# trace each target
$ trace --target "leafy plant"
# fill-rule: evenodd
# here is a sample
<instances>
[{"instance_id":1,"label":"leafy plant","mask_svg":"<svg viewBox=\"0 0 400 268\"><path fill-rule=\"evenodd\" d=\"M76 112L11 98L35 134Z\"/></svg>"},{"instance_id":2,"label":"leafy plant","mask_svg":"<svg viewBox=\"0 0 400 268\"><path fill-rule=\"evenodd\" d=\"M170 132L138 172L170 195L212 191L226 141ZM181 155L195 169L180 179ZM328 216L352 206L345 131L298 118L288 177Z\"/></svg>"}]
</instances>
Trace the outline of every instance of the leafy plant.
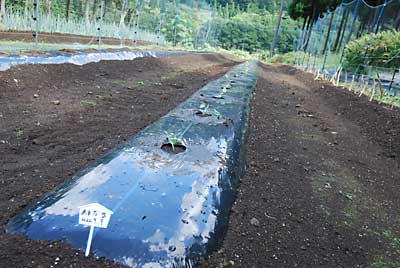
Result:
<instances>
[{"instance_id":1,"label":"leafy plant","mask_svg":"<svg viewBox=\"0 0 400 268\"><path fill-rule=\"evenodd\" d=\"M222 116L221 115L221 114L218 110L214 109L214 115L218 117Z\"/></svg>"},{"instance_id":2,"label":"leafy plant","mask_svg":"<svg viewBox=\"0 0 400 268\"><path fill-rule=\"evenodd\" d=\"M366 71L370 67L398 68L400 65L400 32L393 30L391 31L386 31L378 33L374 35L369 34L350 42L345 49L344 56L343 69L351 71Z\"/></svg>"},{"instance_id":3,"label":"leafy plant","mask_svg":"<svg viewBox=\"0 0 400 268\"><path fill-rule=\"evenodd\" d=\"M204 103L203 102L200 106L199 112L203 115L207 115L209 114L208 112L209 104Z\"/></svg>"},{"instance_id":4,"label":"leafy plant","mask_svg":"<svg viewBox=\"0 0 400 268\"><path fill-rule=\"evenodd\" d=\"M17 130L15 134L16 138L19 139L23 136L24 132L23 130Z\"/></svg>"},{"instance_id":5,"label":"leafy plant","mask_svg":"<svg viewBox=\"0 0 400 268\"><path fill-rule=\"evenodd\" d=\"M182 134L180 133L171 133L165 132L165 133L167 136L166 140L168 145L169 144L170 144L172 148L173 151L175 151L175 147L178 146L184 145L184 141L181 138Z\"/></svg>"}]
</instances>

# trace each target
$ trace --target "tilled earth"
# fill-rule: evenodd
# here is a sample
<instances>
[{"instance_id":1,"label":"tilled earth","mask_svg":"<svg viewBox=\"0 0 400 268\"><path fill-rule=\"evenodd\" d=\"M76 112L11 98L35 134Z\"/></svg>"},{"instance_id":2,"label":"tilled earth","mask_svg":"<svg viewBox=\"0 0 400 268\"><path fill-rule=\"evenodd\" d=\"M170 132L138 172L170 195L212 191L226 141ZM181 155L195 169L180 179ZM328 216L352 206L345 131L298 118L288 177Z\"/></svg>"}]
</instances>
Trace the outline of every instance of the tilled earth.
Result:
<instances>
[{"instance_id":1,"label":"tilled earth","mask_svg":"<svg viewBox=\"0 0 400 268\"><path fill-rule=\"evenodd\" d=\"M399 224L400 190L400 115L399 110L389 108L322 81L315 81L313 76L288 66L274 65L270 66L260 65L259 78L256 90L252 97L246 156L248 165L247 173L241 180L236 201L233 206L227 233L219 250L211 254L210 258L201 262L200 267L296 267L347 268L358 267L389 268L400 267L400 228ZM215 54L154 59L140 59L124 62L105 62L81 66L66 65L22 66L0 73L0 172L0 267L106 267L115 265L103 259L97 260L82 257L82 253L58 242L39 242L4 234L4 224L23 207L61 183L77 171L173 108L210 80L222 74L237 62Z\"/></svg>"},{"instance_id":2,"label":"tilled earth","mask_svg":"<svg viewBox=\"0 0 400 268\"><path fill-rule=\"evenodd\" d=\"M95 37L76 35L56 33L48 33L41 32L39 35L39 42L44 43L71 43L90 44L94 45L97 44L97 38ZM30 42L34 42L34 37L32 32L16 31L0 31L0 40L17 41ZM122 40L115 38L102 37L102 43L108 45L120 45ZM137 40L136 45L149 45L152 43L145 41ZM130 39L125 42L127 45L131 43Z\"/></svg>"},{"instance_id":3,"label":"tilled earth","mask_svg":"<svg viewBox=\"0 0 400 268\"><path fill-rule=\"evenodd\" d=\"M370 101L365 97L359 97L343 88L335 87L326 82L315 81L313 76L288 66L267 66L261 65L256 91L252 97L247 149L248 172L242 179L231 215L228 230L221 249L202 263L201 267L308 267L336 267L359 267L390 268L400 267L400 227L399 223L400 193L400 112Z\"/></svg>"},{"instance_id":4,"label":"tilled earth","mask_svg":"<svg viewBox=\"0 0 400 268\"><path fill-rule=\"evenodd\" d=\"M203 54L199 55L173 56L162 58L146 58L129 61L107 61L80 66L70 65L32 65L18 66L4 72L0 72L0 241L0 268L48 267L105 267L116 266L111 262L103 259L97 260L85 258L81 252L59 242L47 242L31 241L18 235L8 235L3 232L8 219L19 212L22 208L71 177L76 172L92 162L174 108L209 81L222 75L238 62L220 55Z\"/></svg>"}]
</instances>

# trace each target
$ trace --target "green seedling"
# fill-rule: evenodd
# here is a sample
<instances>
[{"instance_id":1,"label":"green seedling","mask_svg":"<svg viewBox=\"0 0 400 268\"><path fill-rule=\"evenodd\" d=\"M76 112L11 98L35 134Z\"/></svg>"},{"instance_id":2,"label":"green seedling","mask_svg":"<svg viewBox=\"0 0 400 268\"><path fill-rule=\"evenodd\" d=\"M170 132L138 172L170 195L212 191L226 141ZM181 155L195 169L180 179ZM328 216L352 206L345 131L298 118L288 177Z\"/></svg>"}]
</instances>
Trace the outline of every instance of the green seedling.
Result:
<instances>
[{"instance_id":1,"label":"green seedling","mask_svg":"<svg viewBox=\"0 0 400 268\"><path fill-rule=\"evenodd\" d=\"M16 138L19 139L22 137L24 132L22 131L24 130L17 130L15 134Z\"/></svg>"},{"instance_id":2,"label":"green seedling","mask_svg":"<svg viewBox=\"0 0 400 268\"><path fill-rule=\"evenodd\" d=\"M138 81L137 84L143 86L145 84L144 81Z\"/></svg>"},{"instance_id":3,"label":"green seedling","mask_svg":"<svg viewBox=\"0 0 400 268\"><path fill-rule=\"evenodd\" d=\"M200 106L199 112L203 115L208 115L208 111L209 105L210 104L202 103Z\"/></svg>"},{"instance_id":4,"label":"green seedling","mask_svg":"<svg viewBox=\"0 0 400 268\"><path fill-rule=\"evenodd\" d=\"M181 133L175 133L177 134L171 133L166 132L164 133L168 136L167 137L166 139L168 144L171 144L172 150L175 151L175 146L185 145L182 139L181 138Z\"/></svg>"},{"instance_id":5,"label":"green seedling","mask_svg":"<svg viewBox=\"0 0 400 268\"><path fill-rule=\"evenodd\" d=\"M214 109L214 115L218 117L222 116L221 115L221 114L218 110Z\"/></svg>"},{"instance_id":6,"label":"green seedling","mask_svg":"<svg viewBox=\"0 0 400 268\"><path fill-rule=\"evenodd\" d=\"M232 85L229 83L225 85L224 88L228 90L232 88Z\"/></svg>"}]
</instances>

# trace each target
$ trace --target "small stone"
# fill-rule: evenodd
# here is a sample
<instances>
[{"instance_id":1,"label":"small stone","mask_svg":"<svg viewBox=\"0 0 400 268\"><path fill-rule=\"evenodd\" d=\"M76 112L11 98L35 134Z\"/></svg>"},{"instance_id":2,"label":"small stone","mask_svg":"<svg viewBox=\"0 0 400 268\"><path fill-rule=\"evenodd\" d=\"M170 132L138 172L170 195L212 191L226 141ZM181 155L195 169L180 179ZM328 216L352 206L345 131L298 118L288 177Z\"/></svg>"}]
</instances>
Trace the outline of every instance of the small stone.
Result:
<instances>
[{"instance_id":1,"label":"small stone","mask_svg":"<svg viewBox=\"0 0 400 268\"><path fill-rule=\"evenodd\" d=\"M280 162L280 159L278 158L274 158L274 160L272 161L276 162Z\"/></svg>"},{"instance_id":2,"label":"small stone","mask_svg":"<svg viewBox=\"0 0 400 268\"><path fill-rule=\"evenodd\" d=\"M51 102L55 105L59 105L60 103L60 101L59 100L55 100Z\"/></svg>"},{"instance_id":3,"label":"small stone","mask_svg":"<svg viewBox=\"0 0 400 268\"><path fill-rule=\"evenodd\" d=\"M259 220L253 217L250 221L250 223L254 226L259 226L260 224Z\"/></svg>"},{"instance_id":4,"label":"small stone","mask_svg":"<svg viewBox=\"0 0 400 268\"><path fill-rule=\"evenodd\" d=\"M38 98L40 96L38 94L34 94L33 96L34 98Z\"/></svg>"}]
</instances>

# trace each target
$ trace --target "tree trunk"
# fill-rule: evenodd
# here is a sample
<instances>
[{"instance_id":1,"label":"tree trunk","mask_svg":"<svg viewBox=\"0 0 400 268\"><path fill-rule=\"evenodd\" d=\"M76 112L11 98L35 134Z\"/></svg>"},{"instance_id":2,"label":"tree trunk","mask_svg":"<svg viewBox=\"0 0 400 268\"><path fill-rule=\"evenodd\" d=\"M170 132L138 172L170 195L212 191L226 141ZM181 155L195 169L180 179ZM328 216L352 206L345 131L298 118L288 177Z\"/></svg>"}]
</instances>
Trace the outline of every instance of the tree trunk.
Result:
<instances>
[{"instance_id":1,"label":"tree trunk","mask_svg":"<svg viewBox=\"0 0 400 268\"><path fill-rule=\"evenodd\" d=\"M30 0L25 0L24 9L24 16L26 20L29 16L28 14L29 12L29 10Z\"/></svg>"},{"instance_id":2,"label":"tree trunk","mask_svg":"<svg viewBox=\"0 0 400 268\"><path fill-rule=\"evenodd\" d=\"M366 28L366 24L365 22L361 22L357 35L357 38L361 37L364 32Z\"/></svg>"},{"instance_id":3,"label":"tree trunk","mask_svg":"<svg viewBox=\"0 0 400 268\"><path fill-rule=\"evenodd\" d=\"M7 20L6 9L6 5L5 0L0 0L0 13L1 21L5 23Z\"/></svg>"},{"instance_id":4,"label":"tree trunk","mask_svg":"<svg viewBox=\"0 0 400 268\"><path fill-rule=\"evenodd\" d=\"M84 17L83 8L82 6L84 2L83 0L73 0L73 9L76 9L76 14L80 17Z\"/></svg>"},{"instance_id":5,"label":"tree trunk","mask_svg":"<svg viewBox=\"0 0 400 268\"><path fill-rule=\"evenodd\" d=\"M308 47L309 42L312 32L312 28L314 24L315 20L317 16L317 2L318 1L314 0L312 2L312 14L310 18L309 19L307 27L307 35L305 41L304 47L304 51L306 51Z\"/></svg>"},{"instance_id":6,"label":"tree trunk","mask_svg":"<svg viewBox=\"0 0 400 268\"><path fill-rule=\"evenodd\" d=\"M346 19L348 13L346 8L345 10L344 8L344 10L339 27L338 31L336 35L335 43L334 44L333 51L336 51L340 40L340 38L342 34L344 23Z\"/></svg>"},{"instance_id":7,"label":"tree trunk","mask_svg":"<svg viewBox=\"0 0 400 268\"><path fill-rule=\"evenodd\" d=\"M51 16L51 0L45 0L44 2L45 6L45 10L46 16Z\"/></svg>"},{"instance_id":8,"label":"tree trunk","mask_svg":"<svg viewBox=\"0 0 400 268\"><path fill-rule=\"evenodd\" d=\"M327 31L327 33L323 49L322 54L325 54L327 47L330 35L330 33L334 17L334 12L332 12L331 15Z\"/></svg>"},{"instance_id":9,"label":"tree trunk","mask_svg":"<svg viewBox=\"0 0 400 268\"><path fill-rule=\"evenodd\" d=\"M372 29L373 19L374 12L372 10L369 14L368 25L368 33L371 33Z\"/></svg>"},{"instance_id":10,"label":"tree trunk","mask_svg":"<svg viewBox=\"0 0 400 268\"><path fill-rule=\"evenodd\" d=\"M104 20L106 15L107 9L107 2L109 1L105 0L104 0L103 5L103 12L102 17L103 15L103 20ZM99 0L101 1L103 0Z\"/></svg>"},{"instance_id":11,"label":"tree trunk","mask_svg":"<svg viewBox=\"0 0 400 268\"><path fill-rule=\"evenodd\" d=\"M65 12L66 19L68 22L69 16L70 4L70 0L66 0L66 11L65 9L66 14Z\"/></svg>"},{"instance_id":12,"label":"tree trunk","mask_svg":"<svg viewBox=\"0 0 400 268\"><path fill-rule=\"evenodd\" d=\"M281 0L281 4L279 13L276 26L273 40L271 45L270 54L270 58L272 58L274 51L275 45L278 38L280 26L283 12L284 6L284 0Z\"/></svg>"},{"instance_id":13,"label":"tree trunk","mask_svg":"<svg viewBox=\"0 0 400 268\"><path fill-rule=\"evenodd\" d=\"M301 32L298 43L297 48L297 50L302 50L303 43L305 30L307 19L308 18L304 18L303 23L302 29Z\"/></svg>"},{"instance_id":14,"label":"tree trunk","mask_svg":"<svg viewBox=\"0 0 400 268\"><path fill-rule=\"evenodd\" d=\"M357 38L361 37L363 30L364 26L365 25L361 22L356 33L356 38Z\"/></svg>"},{"instance_id":15,"label":"tree trunk","mask_svg":"<svg viewBox=\"0 0 400 268\"><path fill-rule=\"evenodd\" d=\"M346 45L350 40L352 35L353 34L355 25L358 12L360 4L360 0L357 0L357 1L353 14L353 19L351 25L350 30L347 37L345 41Z\"/></svg>"},{"instance_id":16,"label":"tree trunk","mask_svg":"<svg viewBox=\"0 0 400 268\"><path fill-rule=\"evenodd\" d=\"M400 26L400 9L397 13L397 15L393 22L393 28L397 30L399 30Z\"/></svg>"},{"instance_id":17,"label":"tree trunk","mask_svg":"<svg viewBox=\"0 0 400 268\"><path fill-rule=\"evenodd\" d=\"M346 32L346 28L349 16L350 16L350 12L348 12L344 23L344 28L341 35L338 46L338 48L339 50L342 45L344 37Z\"/></svg>"},{"instance_id":18,"label":"tree trunk","mask_svg":"<svg viewBox=\"0 0 400 268\"><path fill-rule=\"evenodd\" d=\"M120 20L119 26L122 27L126 26L125 25L125 18L127 14L127 9L128 11L127 6L128 6L127 4L127 0L123 0L122 7L121 15Z\"/></svg>"},{"instance_id":19,"label":"tree trunk","mask_svg":"<svg viewBox=\"0 0 400 268\"><path fill-rule=\"evenodd\" d=\"M97 20L97 13L98 7L97 0L94 0L93 3L93 21L96 22Z\"/></svg>"},{"instance_id":20,"label":"tree trunk","mask_svg":"<svg viewBox=\"0 0 400 268\"><path fill-rule=\"evenodd\" d=\"M90 11L90 0L86 0L85 5L85 21L86 29L87 31L90 25L90 21L89 17Z\"/></svg>"}]
</instances>

